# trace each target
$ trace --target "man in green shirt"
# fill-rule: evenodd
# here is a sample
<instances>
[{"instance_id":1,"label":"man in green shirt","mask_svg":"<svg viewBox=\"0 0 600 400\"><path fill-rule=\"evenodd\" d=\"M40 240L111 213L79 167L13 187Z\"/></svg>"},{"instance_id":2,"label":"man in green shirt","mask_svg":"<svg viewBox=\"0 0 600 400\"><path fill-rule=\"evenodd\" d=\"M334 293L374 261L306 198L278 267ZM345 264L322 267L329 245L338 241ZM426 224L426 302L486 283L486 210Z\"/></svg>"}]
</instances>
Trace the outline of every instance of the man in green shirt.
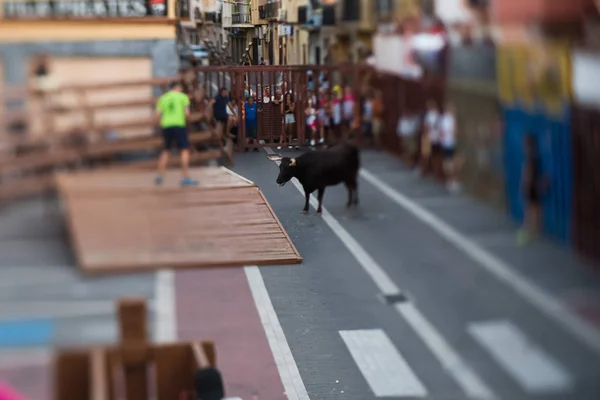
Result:
<instances>
[{"instance_id":1,"label":"man in green shirt","mask_svg":"<svg viewBox=\"0 0 600 400\"><path fill-rule=\"evenodd\" d=\"M170 86L170 90L159 98L157 103L156 110L160 118L160 124L163 131L164 143L164 149L159 157L158 168L158 175L155 180L156 185L160 185L163 181L163 176L167 166L171 148L175 145L180 150L182 173L182 177L180 184L184 186L197 185L197 181L190 179L189 174L190 147L186 125L186 119L190 113L190 101L187 95L183 93L181 83L177 82L173 82Z\"/></svg>"}]
</instances>

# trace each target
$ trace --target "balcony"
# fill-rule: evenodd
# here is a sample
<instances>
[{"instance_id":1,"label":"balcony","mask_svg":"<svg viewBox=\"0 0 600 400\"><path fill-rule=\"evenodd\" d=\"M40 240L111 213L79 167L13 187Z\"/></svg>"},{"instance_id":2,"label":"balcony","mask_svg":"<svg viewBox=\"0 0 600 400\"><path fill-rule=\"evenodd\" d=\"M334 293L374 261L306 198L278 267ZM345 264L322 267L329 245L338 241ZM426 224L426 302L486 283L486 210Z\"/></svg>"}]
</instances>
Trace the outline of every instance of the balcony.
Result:
<instances>
[{"instance_id":1,"label":"balcony","mask_svg":"<svg viewBox=\"0 0 600 400\"><path fill-rule=\"evenodd\" d=\"M244 25L244 26L248 25L252 26L251 14L247 12L238 12L236 13L232 13L232 24L233 26Z\"/></svg>"},{"instance_id":2,"label":"balcony","mask_svg":"<svg viewBox=\"0 0 600 400\"><path fill-rule=\"evenodd\" d=\"M325 26L335 26L336 24L336 6L334 5L324 5L322 9L322 25Z\"/></svg>"},{"instance_id":3,"label":"balcony","mask_svg":"<svg viewBox=\"0 0 600 400\"><path fill-rule=\"evenodd\" d=\"M264 19L273 21L277 20L279 16L280 2L272 2L264 5L265 13L265 17Z\"/></svg>"}]
</instances>

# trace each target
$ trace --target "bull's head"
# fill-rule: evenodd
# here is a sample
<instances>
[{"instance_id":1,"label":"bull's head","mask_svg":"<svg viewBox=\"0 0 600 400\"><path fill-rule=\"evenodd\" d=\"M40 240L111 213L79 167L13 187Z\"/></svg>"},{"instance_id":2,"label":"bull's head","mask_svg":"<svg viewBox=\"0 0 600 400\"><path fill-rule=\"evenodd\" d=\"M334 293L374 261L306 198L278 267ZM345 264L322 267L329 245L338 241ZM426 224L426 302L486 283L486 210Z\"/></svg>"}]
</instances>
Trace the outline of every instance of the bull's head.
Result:
<instances>
[{"instance_id":1,"label":"bull's head","mask_svg":"<svg viewBox=\"0 0 600 400\"><path fill-rule=\"evenodd\" d=\"M283 186L295 176L296 159L287 157L282 157L279 167L279 174L276 181L278 185Z\"/></svg>"}]
</instances>

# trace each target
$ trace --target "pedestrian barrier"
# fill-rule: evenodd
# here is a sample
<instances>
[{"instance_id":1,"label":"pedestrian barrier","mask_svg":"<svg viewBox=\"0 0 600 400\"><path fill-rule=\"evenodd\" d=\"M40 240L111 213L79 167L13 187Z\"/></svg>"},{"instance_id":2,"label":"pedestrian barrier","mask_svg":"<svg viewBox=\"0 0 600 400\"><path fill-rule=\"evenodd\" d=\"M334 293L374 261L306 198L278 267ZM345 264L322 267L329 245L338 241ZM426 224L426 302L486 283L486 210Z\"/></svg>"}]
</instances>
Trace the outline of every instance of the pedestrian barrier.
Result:
<instances>
[{"instance_id":1,"label":"pedestrian barrier","mask_svg":"<svg viewBox=\"0 0 600 400\"><path fill-rule=\"evenodd\" d=\"M171 81L182 79L178 76L148 80L70 86L64 86L51 91L39 92L25 88L13 88L4 93L0 107L0 201L42 192L53 188L53 174L56 169L77 169L117 163L125 163L135 166L154 166L153 156L162 145L162 138L155 133L158 122L154 112L156 98L151 93L164 92ZM207 119L200 104L194 101L190 120L190 140L197 150L191 158L196 164L225 157L230 164L232 146L223 145L222 131L201 125ZM137 97L124 97L119 94L126 88L134 88Z\"/></svg>"},{"instance_id":2,"label":"pedestrian barrier","mask_svg":"<svg viewBox=\"0 0 600 400\"><path fill-rule=\"evenodd\" d=\"M216 366L215 344L209 341L195 342L176 342L165 344L154 344L149 342L147 330L147 307L144 299L123 299L118 302L118 316L120 340L116 346L100 346L92 348L58 350L55 356L53 374L53 399L58 400L107 400L119 398L130 400L147 400L151 398L159 400L195 399L194 374L198 369Z\"/></svg>"},{"instance_id":3,"label":"pedestrian barrier","mask_svg":"<svg viewBox=\"0 0 600 400\"><path fill-rule=\"evenodd\" d=\"M573 218L572 222L573 242L576 248L584 255L600 263L600 214L597 207L600 203L600 170L599 166L600 152L600 110L576 105L572 109L572 142L574 167L573 200Z\"/></svg>"},{"instance_id":4,"label":"pedestrian barrier","mask_svg":"<svg viewBox=\"0 0 600 400\"><path fill-rule=\"evenodd\" d=\"M352 122L344 126L337 132L330 132L332 140L348 137L352 137L362 144L366 140L360 129L362 110L360 106L368 89L369 75L370 70L367 66L341 64L335 66L313 65L289 66L206 66L198 67L193 70L198 78L196 83L206 95L204 100L205 104L218 93L221 88L227 89L240 107L237 119L238 150L256 147L295 146L303 146L311 139L305 123L307 106L310 98L320 104L327 99L331 100L335 93L333 89L337 85L350 88L355 99L354 117ZM247 144L246 123L242 105L251 94L263 109L258 115L257 123L259 144ZM285 133L285 123L282 110L284 93L291 93L295 105L292 144ZM190 73L183 70L184 74Z\"/></svg>"}]
</instances>

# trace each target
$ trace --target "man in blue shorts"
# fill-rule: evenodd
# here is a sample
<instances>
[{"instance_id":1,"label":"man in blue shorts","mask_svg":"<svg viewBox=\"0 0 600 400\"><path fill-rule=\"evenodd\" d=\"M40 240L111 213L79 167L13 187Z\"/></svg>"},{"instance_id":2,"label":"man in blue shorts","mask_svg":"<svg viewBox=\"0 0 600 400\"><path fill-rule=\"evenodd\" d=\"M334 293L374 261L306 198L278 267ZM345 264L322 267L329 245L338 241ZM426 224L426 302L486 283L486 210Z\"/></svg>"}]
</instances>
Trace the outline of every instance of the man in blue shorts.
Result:
<instances>
[{"instance_id":1,"label":"man in blue shorts","mask_svg":"<svg viewBox=\"0 0 600 400\"><path fill-rule=\"evenodd\" d=\"M170 86L170 90L159 98L156 108L157 112L160 117L160 124L163 131L164 143L164 148L159 158L158 167L158 175L155 180L156 185L160 185L163 181L163 176L167 166L171 149L175 145L180 152L182 173L182 178L179 183L184 186L197 185L198 181L192 180L189 176L190 146L186 127L187 123L186 120L190 113L190 101L187 95L182 92L182 86L180 82L173 82Z\"/></svg>"}]
</instances>

